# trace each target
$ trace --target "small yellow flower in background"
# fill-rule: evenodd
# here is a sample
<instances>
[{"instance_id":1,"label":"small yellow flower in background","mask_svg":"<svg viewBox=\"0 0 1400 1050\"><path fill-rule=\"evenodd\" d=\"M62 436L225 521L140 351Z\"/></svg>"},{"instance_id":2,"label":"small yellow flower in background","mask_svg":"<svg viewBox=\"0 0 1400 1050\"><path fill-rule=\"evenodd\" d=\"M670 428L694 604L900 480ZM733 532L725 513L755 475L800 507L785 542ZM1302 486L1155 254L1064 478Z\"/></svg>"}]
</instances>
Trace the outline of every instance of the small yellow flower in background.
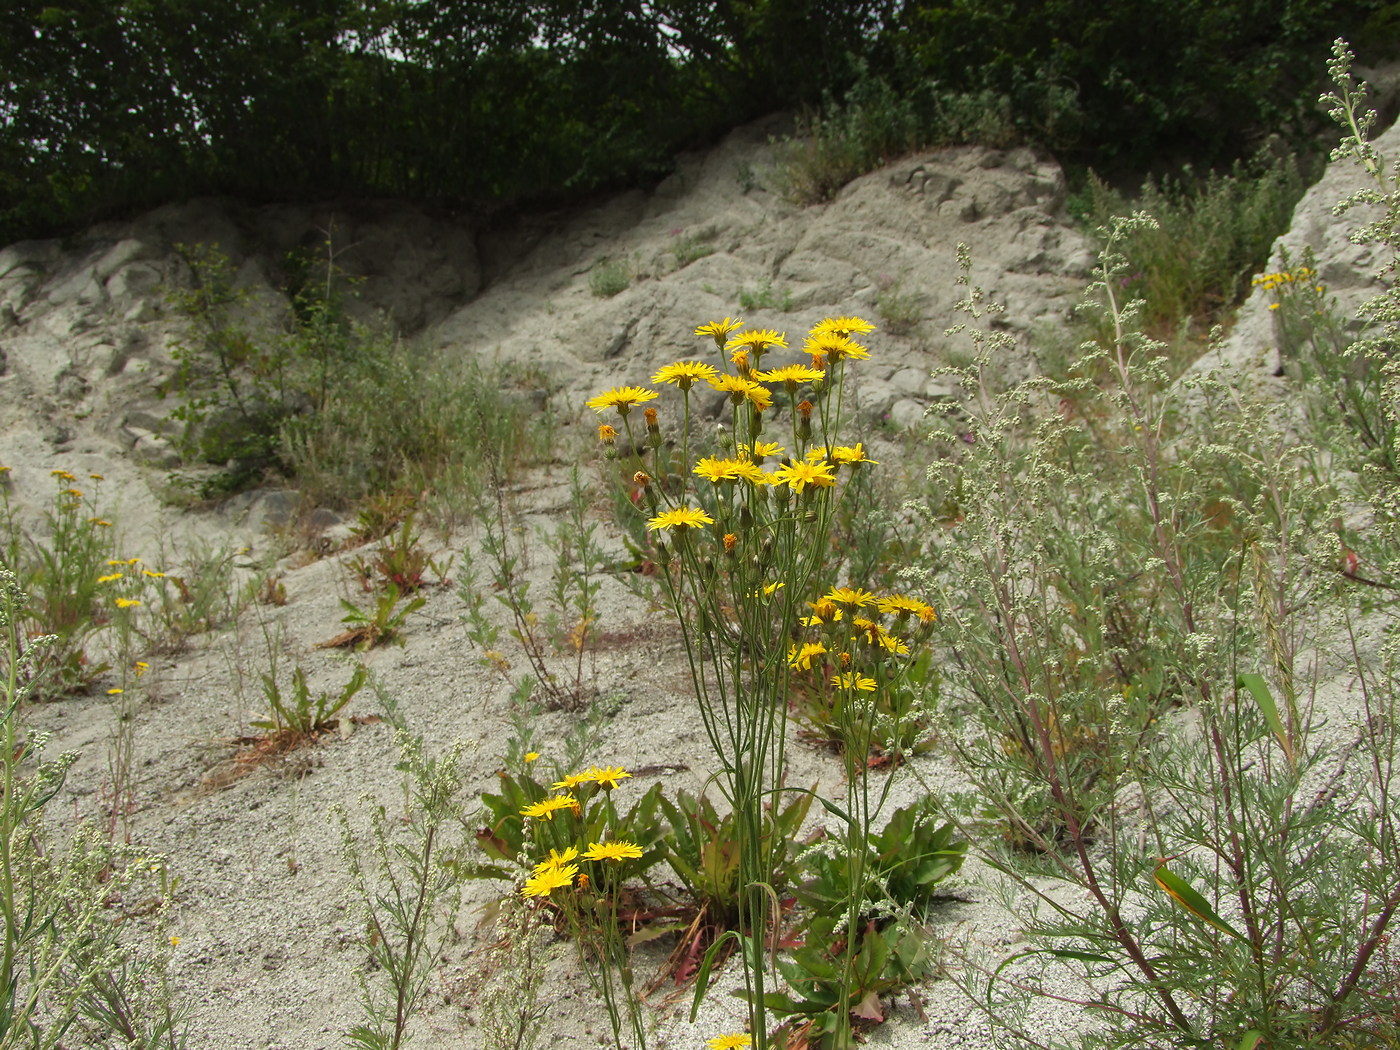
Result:
<instances>
[{"instance_id":1,"label":"small yellow flower in background","mask_svg":"<svg viewBox=\"0 0 1400 1050\"><path fill-rule=\"evenodd\" d=\"M595 766L586 771L589 778L604 788L610 790L617 788L621 779L629 778L633 775L619 767L599 767Z\"/></svg>"},{"instance_id":2,"label":"small yellow flower in background","mask_svg":"<svg viewBox=\"0 0 1400 1050\"><path fill-rule=\"evenodd\" d=\"M877 687L875 679L852 672L835 675L831 678L831 683L843 689L871 692L875 691Z\"/></svg>"},{"instance_id":3,"label":"small yellow flower in background","mask_svg":"<svg viewBox=\"0 0 1400 1050\"><path fill-rule=\"evenodd\" d=\"M775 483L787 484L798 493L803 492L806 486L821 487L830 487L835 485L835 478L830 464L816 464L805 462L797 462L779 468L775 473Z\"/></svg>"},{"instance_id":4,"label":"small yellow flower in background","mask_svg":"<svg viewBox=\"0 0 1400 1050\"><path fill-rule=\"evenodd\" d=\"M833 589L825 596L826 600L842 605L853 607L863 607L873 604L878 600L876 595L861 588L839 587Z\"/></svg>"},{"instance_id":5,"label":"small yellow flower in background","mask_svg":"<svg viewBox=\"0 0 1400 1050\"><path fill-rule=\"evenodd\" d=\"M118 695L122 695L125 691L121 688L115 687L107 690L107 695L112 696Z\"/></svg>"},{"instance_id":6,"label":"small yellow flower in background","mask_svg":"<svg viewBox=\"0 0 1400 1050\"><path fill-rule=\"evenodd\" d=\"M92 480L100 482L105 480L105 478L102 474L96 473L90 473L88 477Z\"/></svg>"},{"instance_id":7,"label":"small yellow flower in background","mask_svg":"<svg viewBox=\"0 0 1400 1050\"><path fill-rule=\"evenodd\" d=\"M108 559L105 563L108 567L125 566L126 562L124 560L114 559Z\"/></svg>"},{"instance_id":8,"label":"small yellow flower in background","mask_svg":"<svg viewBox=\"0 0 1400 1050\"><path fill-rule=\"evenodd\" d=\"M745 444L738 444L737 449L740 456L750 458L757 462L766 457L783 455L785 451L777 442L766 442L758 441L751 445Z\"/></svg>"},{"instance_id":9,"label":"small yellow flower in background","mask_svg":"<svg viewBox=\"0 0 1400 1050\"><path fill-rule=\"evenodd\" d=\"M713 519L701 510L683 506L665 512L648 520L648 530L673 529L683 530L715 523Z\"/></svg>"},{"instance_id":10,"label":"small yellow flower in background","mask_svg":"<svg viewBox=\"0 0 1400 1050\"><path fill-rule=\"evenodd\" d=\"M0 466L0 474L6 473L10 472L12 468L8 466Z\"/></svg>"},{"instance_id":11,"label":"small yellow flower in background","mask_svg":"<svg viewBox=\"0 0 1400 1050\"><path fill-rule=\"evenodd\" d=\"M880 613L895 616L902 619L912 615L923 616L925 610L932 612L931 606L916 597L894 594L877 598L876 607Z\"/></svg>"},{"instance_id":12,"label":"small yellow flower in background","mask_svg":"<svg viewBox=\"0 0 1400 1050\"><path fill-rule=\"evenodd\" d=\"M760 590L756 590L750 593L750 597L758 597L769 598L778 590L785 587L785 583L780 581L776 581L764 585Z\"/></svg>"},{"instance_id":13,"label":"small yellow flower in background","mask_svg":"<svg viewBox=\"0 0 1400 1050\"><path fill-rule=\"evenodd\" d=\"M536 761L541 757L539 752L533 751L529 751L523 756L523 760L527 763L532 763Z\"/></svg>"},{"instance_id":14,"label":"small yellow flower in background","mask_svg":"<svg viewBox=\"0 0 1400 1050\"><path fill-rule=\"evenodd\" d=\"M810 330L812 336L816 336L828 333L848 336L854 334L866 334L875 330L875 325L858 317L838 317L824 319Z\"/></svg>"},{"instance_id":15,"label":"small yellow flower in background","mask_svg":"<svg viewBox=\"0 0 1400 1050\"><path fill-rule=\"evenodd\" d=\"M551 869L561 869L580 856L577 848L573 846L567 846L562 852L551 848L549 857L535 865L532 869L532 873L537 876L542 874Z\"/></svg>"},{"instance_id":16,"label":"small yellow flower in background","mask_svg":"<svg viewBox=\"0 0 1400 1050\"><path fill-rule=\"evenodd\" d=\"M114 600L118 608L125 609L139 606L143 603L139 600L122 598L118 598Z\"/></svg>"},{"instance_id":17,"label":"small yellow flower in background","mask_svg":"<svg viewBox=\"0 0 1400 1050\"><path fill-rule=\"evenodd\" d=\"M577 865L571 864L561 868L552 867L545 871L528 879L521 891L523 896L542 898L550 896L553 890L571 887L574 878L579 872Z\"/></svg>"},{"instance_id":18,"label":"small yellow flower in background","mask_svg":"<svg viewBox=\"0 0 1400 1050\"><path fill-rule=\"evenodd\" d=\"M90 524L100 527L112 527L112 522L108 520L95 517L90 517L88 520Z\"/></svg>"},{"instance_id":19,"label":"small yellow flower in background","mask_svg":"<svg viewBox=\"0 0 1400 1050\"><path fill-rule=\"evenodd\" d=\"M553 797L525 807L520 810L520 814L524 816L538 819L553 820L554 814L563 809L578 809L578 801L571 795Z\"/></svg>"},{"instance_id":20,"label":"small yellow flower in background","mask_svg":"<svg viewBox=\"0 0 1400 1050\"><path fill-rule=\"evenodd\" d=\"M632 407L659 397L655 391L635 386L627 386L614 388L586 401L588 407L600 412L613 408L622 416L626 416Z\"/></svg>"},{"instance_id":21,"label":"small yellow flower in background","mask_svg":"<svg viewBox=\"0 0 1400 1050\"><path fill-rule=\"evenodd\" d=\"M76 488L69 488L64 490L64 494L76 499L81 499L83 496L83 492Z\"/></svg>"},{"instance_id":22,"label":"small yellow flower in background","mask_svg":"<svg viewBox=\"0 0 1400 1050\"><path fill-rule=\"evenodd\" d=\"M878 461L871 460L865 454L862 443L858 443L853 446L838 446L832 449L832 454L838 464L849 465L860 463L869 463L878 466Z\"/></svg>"},{"instance_id":23,"label":"small yellow flower in background","mask_svg":"<svg viewBox=\"0 0 1400 1050\"><path fill-rule=\"evenodd\" d=\"M714 339L717 347L723 347L725 341L730 333L742 327L744 323L741 319L732 319L726 316L723 321L712 322L696 328L695 335L699 337L709 336Z\"/></svg>"},{"instance_id":24,"label":"small yellow flower in background","mask_svg":"<svg viewBox=\"0 0 1400 1050\"><path fill-rule=\"evenodd\" d=\"M780 333L774 330L755 329L749 332L743 333L728 340L724 348L729 350L746 349L760 353L769 348L774 347L787 348L785 333Z\"/></svg>"},{"instance_id":25,"label":"small yellow flower in background","mask_svg":"<svg viewBox=\"0 0 1400 1050\"><path fill-rule=\"evenodd\" d=\"M726 533L722 538L723 548L726 554L733 553L737 544L737 536L732 533Z\"/></svg>"},{"instance_id":26,"label":"small yellow flower in background","mask_svg":"<svg viewBox=\"0 0 1400 1050\"><path fill-rule=\"evenodd\" d=\"M140 563L141 559L138 557L132 557L125 560L124 564L128 566L134 566Z\"/></svg>"},{"instance_id":27,"label":"small yellow flower in background","mask_svg":"<svg viewBox=\"0 0 1400 1050\"><path fill-rule=\"evenodd\" d=\"M138 661L132 666L139 680L149 667L149 663L145 661Z\"/></svg>"},{"instance_id":28,"label":"small yellow flower in background","mask_svg":"<svg viewBox=\"0 0 1400 1050\"><path fill-rule=\"evenodd\" d=\"M601 424L598 429L599 440L606 444L613 444L617 436L617 432L615 428L607 424Z\"/></svg>"},{"instance_id":29,"label":"small yellow flower in background","mask_svg":"<svg viewBox=\"0 0 1400 1050\"><path fill-rule=\"evenodd\" d=\"M651 382L658 384L674 383L684 392L700 380L707 380L716 375L718 371L711 365L697 361L681 361L662 367L651 378Z\"/></svg>"},{"instance_id":30,"label":"small yellow flower in background","mask_svg":"<svg viewBox=\"0 0 1400 1050\"><path fill-rule=\"evenodd\" d=\"M763 410L772 404L772 394L767 388L752 380L739 376L730 375L726 373L709 379L710 384L716 389L729 394L731 403L736 405L746 398L758 409Z\"/></svg>"},{"instance_id":31,"label":"small yellow flower in background","mask_svg":"<svg viewBox=\"0 0 1400 1050\"><path fill-rule=\"evenodd\" d=\"M142 572L144 576L151 578L165 578L166 574L164 572L160 572L143 569Z\"/></svg>"},{"instance_id":32,"label":"small yellow flower in background","mask_svg":"<svg viewBox=\"0 0 1400 1050\"><path fill-rule=\"evenodd\" d=\"M828 652L826 646L820 643L803 643L800 648L796 645L792 646L788 654L788 661L789 667L806 671L811 670L811 661L816 657Z\"/></svg>"},{"instance_id":33,"label":"small yellow flower in background","mask_svg":"<svg viewBox=\"0 0 1400 1050\"><path fill-rule=\"evenodd\" d=\"M98 577L97 581L99 584L112 582L114 581L123 579L123 574L119 573L114 573Z\"/></svg>"},{"instance_id":34,"label":"small yellow flower in background","mask_svg":"<svg viewBox=\"0 0 1400 1050\"><path fill-rule=\"evenodd\" d=\"M643 489L652 483L652 477L644 471L636 471L632 478L633 482Z\"/></svg>"},{"instance_id":35,"label":"small yellow flower in background","mask_svg":"<svg viewBox=\"0 0 1400 1050\"><path fill-rule=\"evenodd\" d=\"M1270 311L1279 309L1280 303L1273 303L1268 305L1270 306L1268 308Z\"/></svg>"},{"instance_id":36,"label":"small yellow flower in background","mask_svg":"<svg viewBox=\"0 0 1400 1050\"><path fill-rule=\"evenodd\" d=\"M746 480L754 484L762 484L765 480L765 475L761 468L751 461L742 459L722 459L706 457L697 461L693 473L715 484L726 481Z\"/></svg>"},{"instance_id":37,"label":"small yellow flower in background","mask_svg":"<svg viewBox=\"0 0 1400 1050\"><path fill-rule=\"evenodd\" d=\"M581 784L587 783L591 783L593 778L586 772L568 774L560 781L553 784L552 787L555 790L571 790Z\"/></svg>"},{"instance_id":38,"label":"small yellow flower in background","mask_svg":"<svg viewBox=\"0 0 1400 1050\"><path fill-rule=\"evenodd\" d=\"M50 472L52 477L60 479L69 482L73 482L77 480L75 475L65 470L55 469Z\"/></svg>"},{"instance_id":39,"label":"small yellow flower in background","mask_svg":"<svg viewBox=\"0 0 1400 1050\"><path fill-rule=\"evenodd\" d=\"M178 947L180 943L180 938L174 934L169 937L169 941L172 947Z\"/></svg>"},{"instance_id":40,"label":"small yellow flower in background","mask_svg":"<svg viewBox=\"0 0 1400 1050\"><path fill-rule=\"evenodd\" d=\"M742 1033L720 1035L712 1038L707 1041L708 1050L738 1050L752 1046L752 1039L750 1035Z\"/></svg>"},{"instance_id":41,"label":"small yellow flower in background","mask_svg":"<svg viewBox=\"0 0 1400 1050\"><path fill-rule=\"evenodd\" d=\"M630 842L620 840L607 843L591 843L589 847L583 854L584 859L592 861L601 861L608 860L620 862L625 859L640 859L644 853L639 846Z\"/></svg>"}]
</instances>

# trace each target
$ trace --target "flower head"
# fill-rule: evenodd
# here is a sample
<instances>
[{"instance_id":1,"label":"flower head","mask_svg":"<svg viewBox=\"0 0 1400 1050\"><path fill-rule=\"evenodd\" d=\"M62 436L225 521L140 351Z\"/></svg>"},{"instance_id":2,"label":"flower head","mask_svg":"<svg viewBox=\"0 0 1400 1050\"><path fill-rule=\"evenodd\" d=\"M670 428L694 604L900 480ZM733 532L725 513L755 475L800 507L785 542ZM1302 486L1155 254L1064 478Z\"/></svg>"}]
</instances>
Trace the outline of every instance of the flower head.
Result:
<instances>
[{"instance_id":1,"label":"flower head","mask_svg":"<svg viewBox=\"0 0 1400 1050\"><path fill-rule=\"evenodd\" d=\"M784 449L776 442L755 441L752 445L742 443L737 446L737 450L740 456L759 462L766 457L773 456L780 456L784 454Z\"/></svg>"},{"instance_id":2,"label":"flower head","mask_svg":"<svg viewBox=\"0 0 1400 1050\"><path fill-rule=\"evenodd\" d=\"M100 584L121 580L123 577L123 573L112 573L97 577L97 582Z\"/></svg>"},{"instance_id":3,"label":"flower head","mask_svg":"<svg viewBox=\"0 0 1400 1050\"><path fill-rule=\"evenodd\" d=\"M600 412L613 408L622 416L626 416L632 407L659 397L655 391L635 386L627 386L614 388L586 401L588 407Z\"/></svg>"},{"instance_id":4,"label":"flower head","mask_svg":"<svg viewBox=\"0 0 1400 1050\"><path fill-rule=\"evenodd\" d=\"M730 350L741 349L749 349L760 354L767 349L773 347L787 348L785 333L779 333L774 330L755 329L741 334L732 338L725 344L725 348Z\"/></svg>"},{"instance_id":5,"label":"flower head","mask_svg":"<svg viewBox=\"0 0 1400 1050\"><path fill-rule=\"evenodd\" d=\"M699 380L707 380L717 374L717 370L711 365L696 361L681 361L662 367L651 378L651 382L657 384L674 383L683 391L687 390Z\"/></svg>"},{"instance_id":6,"label":"flower head","mask_svg":"<svg viewBox=\"0 0 1400 1050\"><path fill-rule=\"evenodd\" d=\"M546 799L540 802L529 805L520 810L521 815L538 819L552 820L556 812L565 809L579 809L578 800L572 795L563 795Z\"/></svg>"},{"instance_id":7,"label":"flower head","mask_svg":"<svg viewBox=\"0 0 1400 1050\"><path fill-rule=\"evenodd\" d=\"M826 332L809 338L804 344L802 351L811 355L814 361L819 358L825 361L834 362L842 358L855 359L864 359L869 357L869 350L847 337L833 332Z\"/></svg>"},{"instance_id":8,"label":"flower head","mask_svg":"<svg viewBox=\"0 0 1400 1050\"><path fill-rule=\"evenodd\" d=\"M552 867L528 878L521 892L524 896L541 898L550 896L553 890L566 888L572 885L574 878L579 872L578 865L570 864L563 867Z\"/></svg>"},{"instance_id":9,"label":"flower head","mask_svg":"<svg viewBox=\"0 0 1400 1050\"><path fill-rule=\"evenodd\" d=\"M610 445L615 443L617 432L615 428L608 424L601 424L598 429L598 433L600 442Z\"/></svg>"},{"instance_id":10,"label":"flower head","mask_svg":"<svg viewBox=\"0 0 1400 1050\"><path fill-rule=\"evenodd\" d=\"M789 485L795 492L802 493L807 485L815 487L830 487L836 484L831 465L809 463L804 461L784 465L775 472L775 483Z\"/></svg>"},{"instance_id":11,"label":"flower head","mask_svg":"<svg viewBox=\"0 0 1400 1050\"><path fill-rule=\"evenodd\" d=\"M712 322L698 327L695 331L695 335L700 337L709 336L713 338L717 347L722 347L726 339L730 333L742 327L744 322L740 319L732 319L726 316L723 321Z\"/></svg>"},{"instance_id":12,"label":"flower head","mask_svg":"<svg viewBox=\"0 0 1400 1050\"><path fill-rule=\"evenodd\" d=\"M859 588L839 587L833 589L826 595L826 599L839 605L844 605L854 608L863 607L873 604L877 599L877 595Z\"/></svg>"},{"instance_id":13,"label":"flower head","mask_svg":"<svg viewBox=\"0 0 1400 1050\"><path fill-rule=\"evenodd\" d=\"M816 382L826 377L823 370L799 363L791 363L775 369L755 373L754 378L764 382L775 383L795 384L808 382Z\"/></svg>"},{"instance_id":14,"label":"flower head","mask_svg":"<svg viewBox=\"0 0 1400 1050\"><path fill-rule=\"evenodd\" d=\"M872 692L877 688L876 680L855 672L847 672L832 676L831 682L839 688L849 690Z\"/></svg>"},{"instance_id":15,"label":"flower head","mask_svg":"<svg viewBox=\"0 0 1400 1050\"><path fill-rule=\"evenodd\" d=\"M820 643L803 643L800 648L796 645L792 646L788 654L788 661L789 667L805 671L811 669L811 661L816 657L828 652L826 646Z\"/></svg>"},{"instance_id":16,"label":"flower head","mask_svg":"<svg viewBox=\"0 0 1400 1050\"><path fill-rule=\"evenodd\" d=\"M715 523L713 519L701 510L684 506L664 512L648 520L648 530L676 529L683 530Z\"/></svg>"},{"instance_id":17,"label":"flower head","mask_svg":"<svg viewBox=\"0 0 1400 1050\"><path fill-rule=\"evenodd\" d=\"M65 470L57 469L51 471L51 477L57 478L65 482L73 482L77 480L75 475Z\"/></svg>"},{"instance_id":18,"label":"flower head","mask_svg":"<svg viewBox=\"0 0 1400 1050\"><path fill-rule=\"evenodd\" d=\"M839 317L824 319L810 330L812 336L816 336L820 334L832 333L847 336L855 334L865 334L875 330L875 325L858 317Z\"/></svg>"},{"instance_id":19,"label":"flower head","mask_svg":"<svg viewBox=\"0 0 1400 1050\"><path fill-rule=\"evenodd\" d=\"M762 484L765 476L761 468L751 461L744 459L722 459L706 457L698 460L693 472L703 478L716 484L725 481L745 480L755 484Z\"/></svg>"},{"instance_id":20,"label":"flower head","mask_svg":"<svg viewBox=\"0 0 1400 1050\"><path fill-rule=\"evenodd\" d=\"M752 1039L750 1035L743 1033L725 1034L714 1037L707 1041L708 1050L738 1050L752 1046Z\"/></svg>"},{"instance_id":21,"label":"flower head","mask_svg":"<svg viewBox=\"0 0 1400 1050\"><path fill-rule=\"evenodd\" d=\"M629 778L633 775L619 767L603 767L593 766L587 772L589 778L604 788L610 790L617 788L621 779Z\"/></svg>"},{"instance_id":22,"label":"flower head","mask_svg":"<svg viewBox=\"0 0 1400 1050\"><path fill-rule=\"evenodd\" d=\"M525 763L532 763L538 760L541 756L539 752L535 751L529 751L524 754L523 759Z\"/></svg>"},{"instance_id":23,"label":"flower head","mask_svg":"<svg viewBox=\"0 0 1400 1050\"><path fill-rule=\"evenodd\" d=\"M552 869L561 870L580 855L578 849L572 846L567 846L562 852L552 848L547 858L534 865L532 872L536 877Z\"/></svg>"},{"instance_id":24,"label":"flower head","mask_svg":"<svg viewBox=\"0 0 1400 1050\"><path fill-rule=\"evenodd\" d=\"M729 394L731 403L736 404L747 398L757 409L764 410L772 404L772 394L768 389L755 381L725 373L712 378L709 381L715 388Z\"/></svg>"},{"instance_id":25,"label":"flower head","mask_svg":"<svg viewBox=\"0 0 1400 1050\"><path fill-rule=\"evenodd\" d=\"M630 842L620 840L607 843L591 843L589 847L583 854L584 859L592 861L602 861L607 860L619 862L625 859L640 859L644 853L639 846Z\"/></svg>"},{"instance_id":26,"label":"flower head","mask_svg":"<svg viewBox=\"0 0 1400 1050\"><path fill-rule=\"evenodd\" d=\"M142 604L140 600L123 598L115 598L115 605L121 609L125 609L139 606Z\"/></svg>"},{"instance_id":27,"label":"flower head","mask_svg":"<svg viewBox=\"0 0 1400 1050\"><path fill-rule=\"evenodd\" d=\"M878 599L876 604L879 612L902 619L915 615L922 617L925 611L932 612L931 607L920 599L911 596L892 594Z\"/></svg>"}]
</instances>

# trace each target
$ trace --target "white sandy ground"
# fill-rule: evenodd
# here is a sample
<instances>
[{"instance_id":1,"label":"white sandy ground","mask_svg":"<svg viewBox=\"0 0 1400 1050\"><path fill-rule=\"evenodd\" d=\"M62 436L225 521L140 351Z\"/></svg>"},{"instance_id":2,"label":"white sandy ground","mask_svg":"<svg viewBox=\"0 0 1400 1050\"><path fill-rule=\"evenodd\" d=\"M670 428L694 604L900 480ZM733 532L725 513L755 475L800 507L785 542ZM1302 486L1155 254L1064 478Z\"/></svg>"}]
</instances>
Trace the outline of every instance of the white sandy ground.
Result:
<instances>
[{"instance_id":1,"label":"white sandy ground","mask_svg":"<svg viewBox=\"0 0 1400 1050\"><path fill-rule=\"evenodd\" d=\"M170 363L159 334L158 284L169 258L132 243L176 223L189 241L230 226L226 213L189 206L128 230L103 230L64 263L59 246L21 246L0 258L0 294L14 297L22 327L0 330L10 369L0 375L0 463L12 467L12 492L27 524L50 492L49 469L104 473L103 506L122 528L122 552L169 566L200 541L246 552L237 559L244 576L279 565L289 603L249 608L236 626L194 641L186 652L153 659L134 718L135 841L166 856L179 884L167 931L180 939L170 961L176 999L189 1009L190 1048L335 1048L359 1017L355 971L366 959L336 830L326 818L336 804L358 813L362 794L397 808L403 795L389 726L377 722L231 777L236 741L263 712L258 681L277 630L286 670L299 661L316 689L338 687L349 675L346 656L313 647L341 630L339 598L353 596L345 554L310 557L302 537L263 530L262 509L183 515L160 505L161 469L139 461L147 427L133 409L159 415L151 379ZM981 282L1013 303L1010 315L1021 334L1062 316L1085 272L1082 249L1060 214L1063 180L1044 158L960 151L909 158L852 184L831 207L799 213L763 191L735 188L734 164L765 157L761 134L748 133L689 163L651 196L630 194L576 216L550 216L482 248L493 283L429 334L432 345L555 369L564 450L579 448L576 408L590 392L644 378L654 366L691 352L690 327L733 310L732 286L771 277L799 293L798 314L759 313L750 322L799 331L825 313L872 312L881 268L930 296L917 333L874 343L889 355L867 384L880 410L907 426L940 391L921 384L943 355L953 242L972 238ZM619 703L587 758L651 772L623 782L623 802L657 780L698 791L713 769L674 626L611 579L598 598L608 642L590 667L590 682ZM509 732L509 687L477 661L452 587L429 589L427 605L409 619L406 647L373 650L364 660L433 753L468 741L465 832L475 830L472 798L493 786ZM415 1022L416 1046L482 1047L470 995L493 934L478 923L502 884L469 883L451 947ZM102 686L92 694L30 708L28 721L55 734L52 748L83 753L49 812L58 823L102 817L115 711ZM987 870L970 860L932 916L930 941L962 944L992 964L1026 947L1017 918L998 905ZM872 1047L990 1047L987 1021L948 979L918 988L922 1014L903 998L867 1037ZM608 1041L606 1016L565 953L551 984L542 1046L581 1047ZM689 1025L687 996L667 1006L657 992L653 1047L681 1050L742 1026L729 970ZM1375 260L1332 236L1325 209L1343 187L1325 186L1290 236L1328 251L1328 282L1362 295ZM518 497L531 525L550 526L566 503L572 455L523 481ZM586 269L604 251L631 258L650 274L616 300L594 301L587 292ZM1267 370L1271 335L1264 303L1256 297L1241 314L1232 359ZM924 791L958 788L936 751L896 772L891 808ZM839 766L830 754L794 739L788 782L841 792ZM710 229L718 252L676 273L663 267L674 230ZM1070 1038L1087 1020L1080 1008L1045 997L1034 1002L1028 1028ZM553 711L537 719L535 745L549 757L579 715ZM1356 703L1342 674L1321 691L1333 724L1342 735ZM1046 992L1074 996L1066 975L1047 975ZM368 689L350 704L351 715L377 713ZM468 531L442 544L448 554L478 542ZM535 570L541 582L552 553L537 543ZM489 258L515 251L522 261L506 266Z\"/></svg>"}]
</instances>

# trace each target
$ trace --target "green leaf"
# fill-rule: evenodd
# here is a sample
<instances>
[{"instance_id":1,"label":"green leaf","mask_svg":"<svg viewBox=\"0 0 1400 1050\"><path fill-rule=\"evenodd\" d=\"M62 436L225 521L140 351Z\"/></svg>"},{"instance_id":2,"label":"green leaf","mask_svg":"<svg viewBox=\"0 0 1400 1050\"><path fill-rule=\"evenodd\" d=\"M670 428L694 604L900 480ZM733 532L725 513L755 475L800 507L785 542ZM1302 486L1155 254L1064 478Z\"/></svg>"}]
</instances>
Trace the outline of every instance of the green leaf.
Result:
<instances>
[{"instance_id":1,"label":"green leaf","mask_svg":"<svg viewBox=\"0 0 1400 1050\"><path fill-rule=\"evenodd\" d=\"M1264 1038L1264 1033L1258 1030L1250 1030L1243 1035L1237 1045L1236 1050L1254 1050Z\"/></svg>"},{"instance_id":2,"label":"green leaf","mask_svg":"<svg viewBox=\"0 0 1400 1050\"><path fill-rule=\"evenodd\" d=\"M1190 912L1217 929L1240 941L1247 939L1231 926L1213 910L1207 900L1186 882L1162 865L1157 868L1153 876L1158 886L1180 905Z\"/></svg>"},{"instance_id":3,"label":"green leaf","mask_svg":"<svg viewBox=\"0 0 1400 1050\"><path fill-rule=\"evenodd\" d=\"M1280 716L1276 703L1263 676L1257 673L1247 673L1239 676L1237 687L1245 688L1252 695L1266 722L1291 762L1294 757L1292 745Z\"/></svg>"}]
</instances>

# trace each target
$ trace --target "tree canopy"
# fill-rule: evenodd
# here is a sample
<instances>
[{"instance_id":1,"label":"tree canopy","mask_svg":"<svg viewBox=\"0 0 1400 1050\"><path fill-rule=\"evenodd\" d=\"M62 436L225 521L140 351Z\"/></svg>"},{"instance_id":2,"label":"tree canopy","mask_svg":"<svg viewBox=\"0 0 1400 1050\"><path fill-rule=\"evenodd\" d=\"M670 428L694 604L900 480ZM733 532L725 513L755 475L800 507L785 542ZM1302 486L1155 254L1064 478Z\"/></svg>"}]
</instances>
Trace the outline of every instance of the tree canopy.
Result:
<instances>
[{"instance_id":1,"label":"tree canopy","mask_svg":"<svg viewBox=\"0 0 1400 1050\"><path fill-rule=\"evenodd\" d=\"M991 90L1011 99L1029 138L1080 155L1143 158L1164 147L1205 163L1231 159L1264 125L1298 126L1307 92L1322 75L1330 39L1341 33L1381 38L1396 5L1374 0L1163 0L1153 4L1067 0L805 0L457 0L7 0L0 22L0 243L189 195L219 193L256 201L387 195L459 206L581 193L664 172L676 153L764 113L839 98L861 77L881 79L900 92L933 82L955 90Z\"/></svg>"}]
</instances>

